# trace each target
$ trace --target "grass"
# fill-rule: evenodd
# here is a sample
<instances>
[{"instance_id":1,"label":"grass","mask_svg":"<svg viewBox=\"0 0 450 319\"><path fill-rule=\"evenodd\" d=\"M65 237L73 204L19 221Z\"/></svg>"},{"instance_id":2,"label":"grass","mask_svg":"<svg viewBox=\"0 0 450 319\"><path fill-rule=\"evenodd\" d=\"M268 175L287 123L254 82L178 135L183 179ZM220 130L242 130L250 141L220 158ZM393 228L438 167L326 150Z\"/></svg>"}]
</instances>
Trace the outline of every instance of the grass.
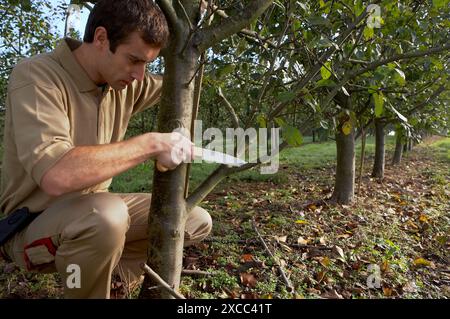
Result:
<instances>
[{"instance_id":1,"label":"grass","mask_svg":"<svg viewBox=\"0 0 450 319\"><path fill-rule=\"evenodd\" d=\"M436 153L437 157L443 160L443 161L450 162L450 138L448 137L443 139L442 139L431 144L430 145L434 150Z\"/></svg>"},{"instance_id":2,"label":"grass","mask_svg":"<svg viewBox=\"0 0 450 319\"><path fill-rule=\"evenodd\" d=\"M336 150L334 141L311 144L285 150L280 157L280 170L274 175L260 175L259 168L241 173L226 179L201 205L211 213L214 221L212 234L205 242L186 248L184 255L192 260L192 268L214 272L215 276L199 277L182 276L180 291L189 298L292 298L276 271L276 263L261 246L252 227L251 220L255 219L259 229L277 259L282 261L295 287L295 297L315 298L336 292L346 298L441 298L450 294L443 282L445 273L441 272L449 243L448 188L448 155L450 139L444 139L416 148L406 156L401 167L396 168L387 164L385 180L376 182L368 177L374 152L374 138L367 138L366 164L361 195L356 203L350 206L315 205L307 204L312 201L325 198L332 188ZM0 297L25 298L60 298L61 284L57 274L31 274L0 262ZM111 187L112 192L150 192L153 172L153 162L147 162L115 178ZM217 164L196 164L192 166L191 190L213 171ZM378 265L382 272L382 289L372 289L365 287L371 265ZM314 250L290 248L300 237L314 247L341 247L344 254L344 262L331 250ZM387 137L387 159L391 154L395 139ZM436 267L413 264L420 257ZM358 162L360 152L360 140L355 151ZM434 162L434 154L446 162ZM287 236L286 242L279 242L282 236Z\"/></svg>"}]
</instances>

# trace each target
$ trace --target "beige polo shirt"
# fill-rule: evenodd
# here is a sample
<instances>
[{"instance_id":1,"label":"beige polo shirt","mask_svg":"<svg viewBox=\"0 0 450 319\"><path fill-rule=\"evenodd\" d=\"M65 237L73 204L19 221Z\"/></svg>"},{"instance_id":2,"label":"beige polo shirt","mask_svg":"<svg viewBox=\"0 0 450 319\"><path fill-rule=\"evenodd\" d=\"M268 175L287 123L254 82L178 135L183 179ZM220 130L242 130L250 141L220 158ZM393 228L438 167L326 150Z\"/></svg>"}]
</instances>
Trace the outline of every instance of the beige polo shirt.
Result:
<instances>
[{"instance_id":1,"label":"beige polo shirt","mask_svg":"<svg viewBox=\"0 0 450 319\"><path fill-rule=\"evenodd\" d=\"M162 83L162 76L146 74L142 82L135 81L124 90L114 90L110 87L100 88L92 81L76 60L72 51L82 43L69 39L64 39L53 52L36 56L22 61L15 67L9 79L4 137L4 154L2 164L0 208L2 212L9 213L17 208L26 206L33 212L41 211L47 208L56 198L48 196L39 186L43 175L61 158L75 146L105 144L123 140L131 116L153 105L159 100ZM112 181L109 180L84 190L80 193L106 191Z\"/></svg>"}]
</instances>

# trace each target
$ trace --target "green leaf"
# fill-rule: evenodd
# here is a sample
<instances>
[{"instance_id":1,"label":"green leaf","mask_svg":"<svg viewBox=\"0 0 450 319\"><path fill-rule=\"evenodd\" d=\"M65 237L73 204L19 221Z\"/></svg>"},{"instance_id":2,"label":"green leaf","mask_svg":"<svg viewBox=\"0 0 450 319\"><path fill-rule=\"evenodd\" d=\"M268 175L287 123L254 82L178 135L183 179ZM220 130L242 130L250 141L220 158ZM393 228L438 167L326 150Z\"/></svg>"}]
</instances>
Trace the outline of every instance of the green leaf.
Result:
<instances>
[{"instance_id":1,"label":"green leaf","mask_svg":"<svg viewBox=\"0 0 450 319\"><path fill-rule=\"evenodd\" d=\"M282 125L282 135L284 140L291 146L292 146L296 147L301 145L303 141L303 137L298 129L292 126L288 125L284 125L283 127Z\"/></svg>"},{"instance_id":2,"label":"green leaf","mask_svg":"<svg viewBox=\"0 0 450 319\"><path fill-rule=\"evenodd\" d=\"M316 88L323 87L334 87L336 84L333 80L329 79L323 79L316 82Z\"/></svg>"},{"instance_id":3,"label":"green leaf","mask_svg":"<svg viewBox=\"0 0 450 319\"><path fill-rule=\"evenodd\" d=\"M297 3L305 12L309 12L309 7L307 6L308 5L301 2L297 1Z\"/></svg>"},{"instance_id":4,"label":"green leaf","mask_svg":"<svg viewBox=\"0 0 450 319\"><path fill-rule=\"evenodd\" d=\"M351 132L353 127L351 121L347 121L343 123L342 127L342 131L344 135L349 135Z\"/></svg>"},{"instance_id":5,"label":"green leaf","mask_svg":"<svg viewBox=\"0 0 450 319\"><path fill-rule=\"evenodd\" d=\"M283 139L291 146L299 146L302 144L303 138L299 130L296 128L290 125L288 125L284 119L279 117L274 119L275 123L281 128Z\"/></svg>"},{"instance_id":6,"label":"green leaf","mask_svg":"<svg viewBox=\"0 0 450 319\"><path fill-rule=\"evenodd\" d=\"M402 86L405 85L406 81L404 72L401 70L397 68L393 69L396 71L395 76L395 78L396 82Z\"/></svg>"},{"instance_id":7,"label":"green leaf","mask_svg":"<svg viewBox=\"0 0 450 319\"><path fill-rule=\"evenodd\" d=\"M368 89L368 93L370 94L377 93L379 88L378 86L374 85L370 85Z\"/></svg>"},{"instance_id":8,"label":"green leaf","mask_svg":"<svg viewBox=\"0 0 450 319\"><path fill-rule=\"evenodd\" d=\"M267 122L265 116L263 114L259 114L257 117L257 121L259 125L260 128L266 128L267 126Z\"/></svg>"},{"instance_id":9,"label":"green leaf","mask_svg":"<svg viewBox=\"0 0 450 319\"><path fill-rule=\"evenodd\" d=\"M296 94L295 92L286 91L279 93L277 96L277 100L282 103L290 102L291 101L295 99L297 95Z\"/></svg>"},{"instance_id":10,"label":"green leaf","mask_svg":"<svg viewBox=\"0 0 450 319\"><path fill-rule=\"evenodd\" d=\"M357 16L358 16L362 14L362 13L365 9L363 4L361 0L358 0L356 6L354 8L356 17Z\"/></svg>"},{"instance_id":11,"label":"green leaf","mask_svg":"<svg viewBox=\"0 0 450 319\"><path fill-rule=\"evenodd\" d=\"M448 4L449 1L447 0L433 0L433 5L436 9L445 8Z\"/></svg>"},{"instance_id":12,"label":"green leaf","mask_svg":"<svg viewBox=\"0 0 450 319\"><path fill-rule=\"evenodd\" d=\"M236 56L238 56L238 57L246 50L247 46L247 41L245 39L241 39L238 44L237 48L236 49Z\"/></svg>"},{"instance_id":13,"label":"green leaf","mask_svg":"<svg viewBox=\"0 0 450 319\"><path fill-rule=\"evenodd\" d=\"M235 65L233 64L227 64L218 70L217 73L218 78L221 78L228 74L232 73L234 71L235 67Z\"/></svg>"},{"instance_id":14,"label":"green leaf","mask_svg":"<svg viewBox=\"0 0 450 319\"><path fill-rule=\"evenodd\" d=\"M408 121L408 119L397 110L390 104L389 103L389 108L393 111L402 122L407 123Z\"/></svg>"},{"instance_id":15,"label":"green leaf","mask_svg":"<svg viewBox=\"0 0 450 319\"><path fill-rule=\"evenodd\" d=\"M329 20L321 16L311 16L310 18L309 16L308 22L312 25L329 25L331 24Z\"/></svg>"},{"instance_id":16,"label":"green leaf","mask_svg":"<svg viewBox=\"0 0 450 319\"><path fill-rule=\"evenodd\" d=\"M375 115L376 117L380 117L382 115L384 108L384 98L381 92L379 93L374 93L372 94L374 102L375 108Z\"/></svg>"},{"instance_id":17,"label":"green leaf","mask_svg":"<svg viewBox=\"0 0 450 319\"><path fill-rule=\"evenodd\" d=\"M287 125L287 124L283 118L278 117L274 119L275 123L279 126L282 127L286 125Z\"/></svg>"},{"instance_id":18,"label":"green leaf","mask_svg":"<svg viewBox=\"0 0 450 319\"><path fill-rule=\"evenodd\" d=\"M328 70L331 70L331 62L326 62L324 66L321 67L321 73L322 79L326 80L329 79L332 73Z\"/></svg>"},{"instance_id":19,"label":"green leaf","mask_svg":"<svg viewBox=\"0 0 450 319\"><path fill-rule=\"evenodd\" d=\"M363 33L365 40L369 40L373 38L374 36L374 29L367 26L366 26L363 31Z\"/></svg>"}]
</instances>

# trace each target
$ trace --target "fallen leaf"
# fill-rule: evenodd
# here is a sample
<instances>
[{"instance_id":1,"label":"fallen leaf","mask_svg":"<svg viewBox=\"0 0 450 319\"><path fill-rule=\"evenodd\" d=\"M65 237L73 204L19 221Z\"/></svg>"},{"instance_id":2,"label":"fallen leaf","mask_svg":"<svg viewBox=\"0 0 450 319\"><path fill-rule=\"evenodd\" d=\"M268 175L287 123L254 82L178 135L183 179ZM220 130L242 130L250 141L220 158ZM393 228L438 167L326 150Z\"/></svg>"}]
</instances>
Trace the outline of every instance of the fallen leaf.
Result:
<instances>
[{"instance_id":1,"label":"fallen leaf","mask_svg":"<svg viewBox=\"0 0 450 319\"><path fill-rule=\"evenodd\" d=\"M304 220L296 220L295 223L298 224L308 224L308 222Z\"/></svg>"},{"instance_id":2,"label":"fallen leaf","mask_svg":"<svg viewBox=\"0 0 450 319\"><path fill-rule=\"evenodd\" d=\"M390 267L389 268L389 264L387 260L385 260L381 265L380 269L381 269L382 272L386 272L388 271Z\"/></svg>"},{"instance_id":3,"label":"fallen leaf","mask_svg":"<svg viewBox=\"0 0 450 319\"><path fill-rule=\"evenodd\" d=\"M325 245L326 245L326 241L324 236L322 236L322 238L321 236L319 240L320 244Z\"/></svg>"},{"instance_id":4,"label":"fallen leaf","mask_svg":"<svg viewBox=\"0 0 450 319\"><path fill-rule=\"evenodd\" d=\"M307 245L309 241L304 239L304 238L300 236L297 240L297 243L300 245Z\"/></svg>"},{"instance_id":5,"label":"fallen leaf","mask_svg":"<svg viewBox=\"0 0 450 319\"><path fill-rule=\"evenodd\" d=\"M422 266L426 267L430 267L434 268L434 264L432 262L420 257L420 258L415 259L413 263L414 265L414 266L418 267Z\"/></svg>"},{"instance_id":6,"label":"fallen leaf","mask_svg":"<svg viewBox=\"0 0 450 319\"><path fill-rule=\"evenodd\" d=\"M324 271L320 271L316 273L315 277L316 279L319 283L323 281L326 281L326 272Z\"/></svg>"},{"instance_id":7,"label":"fallen leaf","mask_svg":"<svg viewBox=\"0 0 450 319\"><path fill-rule=\"evenodd\" d=\"M253 262L254 260L253 256L250 254L245 254L243 255L242 255L240 260L245 263L248 262Z\"/></svg>"},{"instance_id":8,"label":"fallen leaf","mask_svg":"<svg viewBox=\"0 0 450 319\"><path fill-rule=\"evenodd\" d=\"M423 223L427 223L428 221L428 217L426 216L427 215L421 214L419 218L419 221Z\"/></svg>"},{"instance_id":9,"label":"fallen leaf","mask_svg":"<svg viewBox=\"0 0 450 319\"><path fill-rule=\"evenodd\" d=\"M392 295L393 290L392 289L387 287L383 287L382 289L383 291L383 295L387 297L393 296Z\"/></svg>"},{"instance_id":10,"label":"fallen leaf","mask_svg":"<svg viewBox=\"0 0 450 319\"><path fill-rule=\"evenodd\" d=\"M339 239L342 238L346 239L352 236L350 235L352 234L345 233L344 234L340 234L335 237Z\"/></svg>"},{"instance_id":11,"label":"fallen leaf","mask_svg":"<svg viewBox=\"0 0 450 319\"><path fill-rule=\"evenodd\" d=\"M333 290L325 291L327 292L321 294L322 299L323 298L330 299L344 299L344 297L338 293L337 292L335 289L331 289Z\"/></svg>"},{"instance_id":12,"label":"fallen leaf","mask_svg":"<svg viewBox=\"0 0 450 319\"><path fill-rule=\"evenodd\" d=\"M325 257L321 257L319 260L319 263L323 266L327 268L330 264L330 260L326 255Z\"/></svg>"},{"instance_id":13,"label":"fallen leaf","mask_svg":"<svg viewBox=\"0 0 450 319\"><path fill-rule=\"evenodd\" d=\"M252 288L256 287L257 281L254 275L250 273L241 273L240 276L241 283L245 286Z\"/></svg>"},{"instance_id":14,"label":"fallen leaf","mask_svg":"<svg viewBox=\"0 0 450 319\"><path fill-rule=\"evenodd\" d=\"M332 247L332 253L340 260L344 262L346 261L345 255L342 248L336 245Z\"/></svg>"},{"instance_id":15,"label":"fallen leaf","mask_svg":"<svg viewBox=\"0 0 450 319\"><path fill-rule=\"evenodd\" d=\"M286 234L285 236L274 236L274 238L275 238L277 242L286 242L287 238Z\"/></svg>"}]
</instances>

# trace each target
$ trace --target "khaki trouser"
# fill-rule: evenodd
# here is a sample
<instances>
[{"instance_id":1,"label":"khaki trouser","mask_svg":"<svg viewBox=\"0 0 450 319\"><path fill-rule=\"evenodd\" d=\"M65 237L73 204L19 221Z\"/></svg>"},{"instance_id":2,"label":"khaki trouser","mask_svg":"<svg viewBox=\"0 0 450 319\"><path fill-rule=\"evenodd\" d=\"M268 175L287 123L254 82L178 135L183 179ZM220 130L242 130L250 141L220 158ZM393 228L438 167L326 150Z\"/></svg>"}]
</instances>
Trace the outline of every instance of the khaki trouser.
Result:
<instances>
[{"instance_id":1,"label":"khaki trouser","mask_svg":"<svg viewBox=\"0 0 450 319\"><path fill-rule=\"evenodd\" d=\"M147 260L147 223L151 194L126 194L96 193L79 196L74 196L57 201L37 217L27 228L16 235L3 246L6 252L16 264L31 271L46 272L58 271L61 275L66 298L109 298L112 271L121 276L121 279L129 284L137 281L143 273L139 264ZM197 207L189 214L185 229L185 246L202 240L210 233L212 224L210 215L203 208ZM79 289L77 281L72 277L79 270Z\"/></svg>"}]
</instances>

